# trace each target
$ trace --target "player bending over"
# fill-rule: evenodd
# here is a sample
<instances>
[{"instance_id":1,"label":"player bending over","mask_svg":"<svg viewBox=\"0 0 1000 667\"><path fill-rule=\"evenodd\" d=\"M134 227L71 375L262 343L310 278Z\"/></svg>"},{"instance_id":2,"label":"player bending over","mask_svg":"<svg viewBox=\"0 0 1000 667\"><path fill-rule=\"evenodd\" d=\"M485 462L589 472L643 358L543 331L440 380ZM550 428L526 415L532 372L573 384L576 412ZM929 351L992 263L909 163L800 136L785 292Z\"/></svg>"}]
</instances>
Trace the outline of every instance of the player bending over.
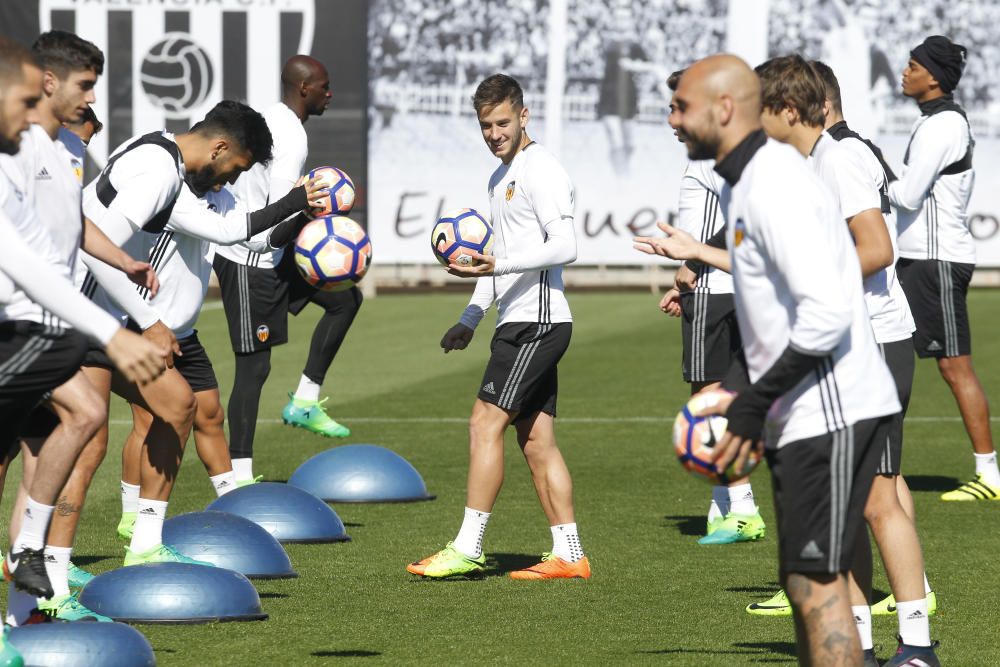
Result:
<instances>
[{"instance_id":1,"label":"player bending over","mask_svg":"<svg viewBox=\"0 0 1000 667\"><path fill-rule=\"evenodd\" d=\"M474 295L458 322L443 335L441 345L445 352L466 348L490 304L498 302L498 323L491 345L491 354L470 419L470 458L464 519L456 538L438 553L406 566L410 573L436 578L482 573L487 562L482 549L483 536L503 480L504 434L509 425L515 426L518 443L528 464L538 496L551 528L553 547L537 565L509 573L515 579L590 578L591 569L580 542L574 516L571 476L556 443L554 427L557 395L557 365L569 345L573 320L563 290L561 268L576 259L576 243L573 222L574 192L568 175L552 154L531 140L526 131L529 116L519 83L507 75L496 74L479 83L473 101L484 141L501 163L488 184L492 222L496 235L493 257L473 254L479 265L466 267L453 264L448 268L452 274L477 279Z\"/></svg>"}]
</instances>

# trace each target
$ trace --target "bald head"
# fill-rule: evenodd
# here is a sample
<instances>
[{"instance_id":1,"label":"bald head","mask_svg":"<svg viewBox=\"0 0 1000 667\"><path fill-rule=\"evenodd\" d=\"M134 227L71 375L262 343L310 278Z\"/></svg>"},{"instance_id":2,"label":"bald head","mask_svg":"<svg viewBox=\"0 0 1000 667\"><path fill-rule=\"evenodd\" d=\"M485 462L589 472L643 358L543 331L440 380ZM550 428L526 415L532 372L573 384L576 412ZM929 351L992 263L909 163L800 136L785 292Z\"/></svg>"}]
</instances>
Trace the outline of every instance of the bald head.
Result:
<instances>
[{"instance_id":1,"label":"bald head","mask_svg":"<svg viewBox=\"0 0 1000 667\"><path fill-rule=\"evenodd\" d=\"M304 121L309 116L322 114L328 105L331 96L330 89L329 75L324 65L316 59L307 55L299 54L288 59L284 65L281 73L282 95L283 101Z\"/></svg>"},{"instance_id":2,"label":"bald head","mask_svg":"<svg viewBox=\"0 0 1000 667\"><path fill-rule=\"evenodd\" d=\"M760 127L760 85L757 75L741 58L727 54L717 54L696 62L685 71L678 84L674 101L683 115L681 125L684 135L690 139L687 143L689 155L692 159L719 159L751 132Z\"/></svg>"}]
</instances>

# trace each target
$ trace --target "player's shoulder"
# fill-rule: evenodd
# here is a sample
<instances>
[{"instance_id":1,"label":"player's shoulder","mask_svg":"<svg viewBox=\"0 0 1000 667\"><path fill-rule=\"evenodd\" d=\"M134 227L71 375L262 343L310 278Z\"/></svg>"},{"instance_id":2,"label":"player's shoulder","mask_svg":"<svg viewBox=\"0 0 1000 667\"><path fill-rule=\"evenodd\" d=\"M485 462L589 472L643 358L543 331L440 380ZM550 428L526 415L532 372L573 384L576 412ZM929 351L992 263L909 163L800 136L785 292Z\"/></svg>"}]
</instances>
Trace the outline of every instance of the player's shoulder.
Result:
<instances>
[{"instance_id":1,"label":"player's shoulder","mask_svg":"<svg viewBox=\"0 0 1000 667\"><path fill-rule=\"evenodd\" d=\"M86 152L86 146L80 137L65 127L60 127L58 131L57 140L69 153L78 159L82 160Z\"/></svg>"},{"instance_id":2,"label":"player's shoulder","mask_svg":"<svg viewBox=\"0 0 1000 667\"><path fill-rule=\"evenodd\" d=\"M918 133L922 134L939 135L943 133L959 133L964 134L968 132L969 128L969 123L965 116L957 110L953 109L946 109L930 115L926 119L918 128Z\"/></svg>"},{"instance_id":3,"label":"player's shoulder","mask_svg":"<svg viewBox=\"0 0 1000 667\"><path fill-rule=\"evenodd\" d=\"M302 122L288 106L280 101L267 107L262 114L274 138L300 138L304 141L306 137L306 132Z\"/></svg>"},{"instance_id":4,"label":"player's shoulder","mask_svg":"<svg viewBox=\"0 0 1000 667\"><path fill-rule=\"evenodd\" d=\"M690 160L687 165L682 178L697 186L710 191L718 195L724 186L724 179L715 170L715 160Z\"/></svg>"},{"instance_id":5,"label":"player's shoulder","mask_svg":"<svg viewBox=\"0 0 1000 667\"><path fill-rule=\"evenodd\" d=\"M564 179L569 182L569 174L556 156L543 145L534 142L522 149L523 171L534 178Z\"/></svg>"}]
</instances>

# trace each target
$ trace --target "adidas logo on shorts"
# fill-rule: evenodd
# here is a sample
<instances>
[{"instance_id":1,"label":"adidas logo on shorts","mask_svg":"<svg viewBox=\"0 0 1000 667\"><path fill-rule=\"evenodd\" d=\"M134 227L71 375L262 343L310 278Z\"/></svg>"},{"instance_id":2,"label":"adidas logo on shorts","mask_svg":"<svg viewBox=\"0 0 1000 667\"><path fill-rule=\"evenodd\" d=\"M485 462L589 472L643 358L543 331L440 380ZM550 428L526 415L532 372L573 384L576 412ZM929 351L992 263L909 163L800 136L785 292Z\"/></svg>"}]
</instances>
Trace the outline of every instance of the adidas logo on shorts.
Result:
<instances>
[{"instance_id":1,"label":"adidas logo on shorts","mask_svg":"<svg viewBox=\"0 0 1000 667\"><path fill-rule=\"evenodd\" d=\"M496 395L496 390L492 381L483 386L482 391L487 394Z\"/></svg>"},{"instance_id":2,"label":"adidas logo on shorts","mask_svg":"<svg viewBox=\"0 0 1000 667\"><path fill-rule=\"evenodd\" d=\"M815 541L810 541L803 549L800 554L800 558L807 560L818 560L824 558L824 553L819 548Z\"/></svg>"}]
</instances>

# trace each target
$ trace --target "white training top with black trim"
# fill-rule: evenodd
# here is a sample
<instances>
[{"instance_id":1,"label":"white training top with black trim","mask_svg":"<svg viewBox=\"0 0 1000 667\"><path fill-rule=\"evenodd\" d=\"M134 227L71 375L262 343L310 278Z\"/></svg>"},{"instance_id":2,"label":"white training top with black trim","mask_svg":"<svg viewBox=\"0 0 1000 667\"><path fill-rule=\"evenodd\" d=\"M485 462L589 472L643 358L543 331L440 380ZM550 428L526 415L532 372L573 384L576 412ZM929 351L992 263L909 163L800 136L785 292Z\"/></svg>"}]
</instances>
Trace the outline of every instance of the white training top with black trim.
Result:
<instances>
[{"instance_id":1,"label":"white training top with black trim","mask_svg":"<svg viewBox=\"0 0 1000 667\"><path fill-rule=\"evenodd\" d=\"M733 269L736 311L751 383L757 381L789 347L818 358L818 368L772 405L766 418L766 445L776 447L839 430L863 420L892 414L900 410L894 384L873 337L863 297L860 267L853 242L830 192L793 147L763 138L763 133L753 133L724 160L727 178L735 171L735 185L724 187L720 200L727 219L727 241Z\"/></svg>"},{"instance_id":2,"label":"white training top with black trim","mask_svg":"<svg viewBox=\"0 0 1000 667\"><path fill-rule=\"evenodd\" d=\"M282 102L277 102L262 112L273 138L272 160L266 165L258 163L238 178L231 189L245 211L257 211L286 195L302 175L308 152L308 139L302 122L291 109ZM257 235L245 242L229 246L220 246L217 251L219 255L235 263L260 268L271 268L280 263L284 248L261 252L269 247L267 243L268 230Z\"/></svg>"},{"instance_id":3,"label":"white training top with black trim","mask_svg":"<svg viewBox=\"0 0 1000 667\"><path fill-rule=\"evenodd\" d=\"M975 180L975 172L971 168L956 174L942 174L942 170L962 159L970 148L970 128L965 118L957 111L942 111L917 118L912 130L907 163L899 178L889 186L890 202L898 208L899 252L903 258L937 260L974 264L976 260L975 242L968 227L968 207Z\"/></svg>"},{"instance_id":4,"label":"white training top with black trim","mask_svg":"<svg viewBox=\"0 0 1000 667\"><path fill-rule=\"evenodd\" d=\"M77 292L69 278L68 268L52 259L57 256L54 244L45 226L38 221L29 186L33 174L22 172L22 166L11 155L0 155L0 268L0 321L25 319L54 326L63 321L100 344L106 345L118 330L118 323ZM52 314L42 318L23 316L25 307L32 313L46 312Z\"/></svg>"},{"instance_id":5,"label":"white training top with black trim","mask_svg":"<svg viewBox=\"0 0 1000 667\"><path fill-rule=\"evenodd\" d=\"M911 337L915 326L909 306L896 274L895 264L899 257L896 237L897 233L895 216L890 207L888 212L882 211L893 251L893 262L886 268L863 279L865 298L876 342L881 343L897 342ZM861 170L865 182L875 191L878 198L873 208L881 208L881 193L887 190L886 173L870 147L857 137L845 137L837 143L855 156L854 169ZM866 196L853 206L850 205L851 197L841 200L842 211L846 218L852 217L845 212L859 205L870 205L874 202ZM850 179L838 178L838 184L844 189L853 189ZM830 181L821 173L821 179L829 185Z\"/></svg>"},{"instance_id":6,"label":"white training top with black trim","mask_svg":"<svg viewBox=\"0 0 1000 667\"><path fill-rule=\"evenodd\" d=\"M714 169L714 160L689 161L681 180L676 227L702 242L707 241L726 224L719 205L719 194L725 182ZM714 294L731 294L733 290L731 274L702 263L698 276L697 290Z\"/></svg>"},{"instance_id":7,"label":"white training top with black trim","mask_svg":"<svg viewBox=\"0 0 1000 667\"><path fill-rule=\"evenodd\" d=\"M539 144L532 142L516 154L509 165L501 164L491 177L488 186L491 208L491 222L495 238L493 251L496 261L494 275L478 279L474 294L460 321L474 330L494 300L498 309L497 327L512 322L560 323L573 321L563 290L562 267L576 259L576 242L574 224L574 189L568 174L552 154Z\"/></svg>"},{"instance_id":8,"label":"white training top with black trim","mask_svg":"<svg viewBox=\"0 0 1000 667\"><path fill-rule=\"evenodd\" d=\"M40 125L32 124L21 136L20 148L14 159L25 176L28 199L35 208L35 220L40 232L32 241L36 251L44 257L47 263L63 277L71 281L80 246L82 233L81 188L70 166L71 155L60 142L52 140ZM57 326L69 326L55 318L22 292L6 306L7 319L26 320Z\"/></svg>"}]
</instances>

